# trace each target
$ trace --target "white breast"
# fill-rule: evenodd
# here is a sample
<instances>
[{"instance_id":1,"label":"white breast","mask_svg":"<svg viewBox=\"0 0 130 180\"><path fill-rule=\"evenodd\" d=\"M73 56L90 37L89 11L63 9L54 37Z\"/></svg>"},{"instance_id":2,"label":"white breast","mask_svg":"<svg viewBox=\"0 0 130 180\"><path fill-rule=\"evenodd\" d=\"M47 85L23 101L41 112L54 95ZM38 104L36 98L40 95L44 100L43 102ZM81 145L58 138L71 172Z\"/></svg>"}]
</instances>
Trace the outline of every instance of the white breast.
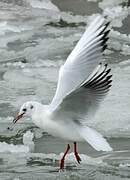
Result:
<instances>
[{"instance_id":1,"label":"white breast","mask_svg":"<svg viewBox=\"0 0 130 180\"><path fill-rule=\"evenodd\" d=\"M52 120L48 113L44 112L45 113L34 114L32 118L33 122L40 128L42 129L49 134L53 136L61 138L66 140L73 141L84 141L84 140L80 135L76 129L76 126L72 121L70 125L70 121L68 120L69 123L66 122L62 120L63 121L57 120Z\"/></svg>"}]
</instances>

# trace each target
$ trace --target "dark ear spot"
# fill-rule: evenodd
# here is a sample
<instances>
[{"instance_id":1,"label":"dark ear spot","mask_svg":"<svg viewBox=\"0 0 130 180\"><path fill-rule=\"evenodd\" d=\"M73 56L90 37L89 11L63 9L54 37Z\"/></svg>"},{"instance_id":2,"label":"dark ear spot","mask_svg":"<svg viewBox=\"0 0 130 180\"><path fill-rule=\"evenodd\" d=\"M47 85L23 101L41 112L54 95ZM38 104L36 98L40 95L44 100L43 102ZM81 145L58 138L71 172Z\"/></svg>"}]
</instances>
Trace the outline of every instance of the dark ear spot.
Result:
<instances>
[{"instance_id":1,"label":"dark ear spot","mask_svg":"<svg viewBox=\"0 0 130 180\"><path fill-rule=\"evenodd\" d=\"M33 109L33 105L31 105L30 109Z\"/></svg>"},{"instance_id":2,"label":"dark ear spot","mask_svg":"<svg viewBox=\"0 0 130 180\"><path fill-rule=\"evenodd\" d=\"M25 108L22 110L25 112L28 110Z\"/></svg>"}]
</instances>

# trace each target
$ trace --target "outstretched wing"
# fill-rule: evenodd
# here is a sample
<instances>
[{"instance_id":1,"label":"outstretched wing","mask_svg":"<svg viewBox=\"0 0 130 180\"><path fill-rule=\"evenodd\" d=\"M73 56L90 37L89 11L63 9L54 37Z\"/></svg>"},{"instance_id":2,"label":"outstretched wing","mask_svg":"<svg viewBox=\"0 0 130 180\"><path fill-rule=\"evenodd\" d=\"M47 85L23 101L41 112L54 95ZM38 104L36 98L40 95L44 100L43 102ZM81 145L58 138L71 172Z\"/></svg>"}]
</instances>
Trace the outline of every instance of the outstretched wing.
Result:
<instances>
[{"instance_id":1,"label":"outstretched wing","mask_svg":"<svg viewBox=\"0 0 130 180\"><path fill-rule=\"evenodd\" d=\"M62 102L54 112L53 115L54 118L58 119L62 117L75 121L77 123L84 125L84 124L88 118L89 120L94 114L98 108L100 104L101 100L102 101L109 90L110 89L112 80L111 79L112 75L110 75L110 70L111 69L107 68L107 64L103 65L104 64L99 64L99 65L87 80L81 83L79 87L64 98ZM61 117L60 115L61 113Z\"/></svg>"},{"instance_id":2,"label":"outstretched wing","mask_svg":"<svg viewBox=\"0 0 130 180\"><path fill-rule=\"evenodd\" d=\"M79 87L80 84L86 80L94 69L98 65L102 58L102 53L106 47L106 42L108 39L107 34L108 36L109 30L107 30L107 27L109 23L104 24L105 20L105 19L100 16L98 16L90 25L86 30L74 49L68 57L65 63L60 69L59 74L59 78L55 95L50 105L50 111L54 111L61 103L64 98L72 92Z\"/></svg>"}]
</instances>

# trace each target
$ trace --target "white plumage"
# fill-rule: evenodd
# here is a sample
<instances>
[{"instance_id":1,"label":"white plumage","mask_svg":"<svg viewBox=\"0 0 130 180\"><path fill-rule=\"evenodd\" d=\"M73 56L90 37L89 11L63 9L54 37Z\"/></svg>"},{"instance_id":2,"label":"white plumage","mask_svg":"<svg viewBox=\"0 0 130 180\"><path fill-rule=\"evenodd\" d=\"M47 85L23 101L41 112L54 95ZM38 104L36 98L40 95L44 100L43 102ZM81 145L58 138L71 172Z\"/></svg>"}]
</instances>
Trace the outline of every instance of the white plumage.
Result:
<instances>
[{"instance_id":1,"label":"white plumage","mask_svg":"<svg viewBox=\"0 0 130 180\"><path fill-rule=\"evenodd\" d=\"M65 63L60 69L59 74L59 78L56 92L52 101L49 105L43 105L37 102L26 102L21 108L19 113L19 117L26 115L31 116L34 123L38 126L43 129L50 134L64 139L68 141L86 141L94 148L98 151L111 151L112 149L104 137L100 133L86 125L87 120L94 117L95 113L103 99L109 90L111 85L111 75L109 75L110 71L106 64L100 63L102 58L102 54L106 47L106 43L108 39L109 30L107 30L108 23L105 24L105 19L100 16L98 16L90 25L86 30L74 49L68 57ZM17 118L14 122L15 122L19 119Z\"/></svg>"}]
</instances>

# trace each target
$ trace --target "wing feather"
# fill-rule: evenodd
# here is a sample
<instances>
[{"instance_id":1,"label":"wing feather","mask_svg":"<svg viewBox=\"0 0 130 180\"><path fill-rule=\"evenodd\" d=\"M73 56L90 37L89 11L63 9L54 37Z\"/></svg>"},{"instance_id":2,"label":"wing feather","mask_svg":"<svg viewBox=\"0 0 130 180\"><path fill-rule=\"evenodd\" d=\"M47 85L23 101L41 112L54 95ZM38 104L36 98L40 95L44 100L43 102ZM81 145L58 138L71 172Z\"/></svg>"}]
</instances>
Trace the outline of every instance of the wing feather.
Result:
<instances>
[{"instance_id":1,"label":"wing feather","mask_svg":"<svg viewBox=\"0 0 130 180\"><path fill-rule=\"evenodd\" d=\"M53 114L53 117L57 119L58 119L59 113L63 112L62 113L62 116L67 118L68 119L76 121L78 120L80 124L82 123L84 124L88 118L90 119L95 113L99 106L101 101L103 100L105 96L108 92L111 86L112 80L112 75L110 75L110 73L111 69L107 67L107 64L103 65L104 64L100 64L96 69L92 77L87 80L80 84L80 85L76 90L72 92L64 98L62 102L58 107ZM68 111L68 115L67 113ZM72 117L73 115L73 119Z\"/></svg>"},{"instance_id":2,"label":"wing feather","mask_svg":"<svg viewBox=\"0 0 130 180\"><path fill-rule=\"evenodd\" d=\"M107 36L109 32L107 29L109 23L105 24L105 20L102 16L98 16L90 25L86 30L74 49L68 57L65 63L60 69L59 74L59 78L55 95L49 107L50 107L50 111L55 111L62 102L64 98L77 89L77 87L89 77L94 68L98 65L102 58L102 53L105 49L106 47L106 43L108 39Z\"/></svg>"}]
</instances>

